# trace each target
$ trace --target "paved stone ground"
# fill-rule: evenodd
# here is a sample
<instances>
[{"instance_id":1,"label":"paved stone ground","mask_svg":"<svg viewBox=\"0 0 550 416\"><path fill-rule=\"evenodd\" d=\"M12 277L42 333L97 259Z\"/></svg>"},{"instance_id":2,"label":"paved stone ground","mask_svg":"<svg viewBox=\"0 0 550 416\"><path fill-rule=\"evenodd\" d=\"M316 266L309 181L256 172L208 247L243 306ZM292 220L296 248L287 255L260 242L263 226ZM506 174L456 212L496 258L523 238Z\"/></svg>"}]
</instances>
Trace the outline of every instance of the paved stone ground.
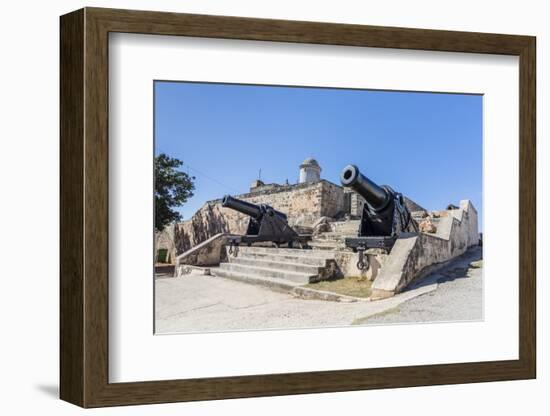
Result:
<instances>
[{"instance_id":1,"label":"paved stone ground","mask_svg":"<svg viewBox=\"0 0 550 416\"><path fill-rule=\"evenodd\" d=\"M388 310L380 314L357 320L354 324L378 324L424 322L466 321L479 320L483 319L483 289L482 268L467 268L470 262L481 258L481 250L477 249L464 258L459 260L431 277L437 279L439 284L437 290L419 296L404 303L393 309Z\"/></svg>"},{"instance_id":2,"label":"paved stone ground","mask_svg":"<svg viewBox=\"0 0 550 416\"><path fill-rule=\"evenodd\" d=\"M481 319L481 291L481 269L466 269L469 262L479 258L479 252L470 252L461 259L452 263L440 272L427 277L414 287L392 298L373 302L342 303L326 301L297 299L286 293L279 293L248 284L211 276L193 274L178 278L155 280L156 333L194 332L209 332L264 329L280 329L331 326L345 326L353 324L370 324ZM440 278L448 280L438 287L437 282Z\"/></svg>"}]
</instances>

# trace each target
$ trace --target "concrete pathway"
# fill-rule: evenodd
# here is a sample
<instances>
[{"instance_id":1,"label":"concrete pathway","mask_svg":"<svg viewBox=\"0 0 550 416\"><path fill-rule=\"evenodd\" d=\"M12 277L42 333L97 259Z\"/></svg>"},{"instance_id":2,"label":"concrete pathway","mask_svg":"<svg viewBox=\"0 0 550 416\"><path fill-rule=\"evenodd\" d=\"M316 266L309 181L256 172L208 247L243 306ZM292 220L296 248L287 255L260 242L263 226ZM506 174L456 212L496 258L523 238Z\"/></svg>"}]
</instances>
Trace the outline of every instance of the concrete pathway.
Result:
<instances>
[{"instance_id":1,"label":"concrete pathway","mask_svg":"<svg viewBox=\"0 0 550 416\"><path fill-rule=\"evenodd\" d=\"M426 322L465 321L483 320L483 268L468 268L468 264L473 260L477 260L481 256L480 249L465 258L459 260L435 275L439 282L437 290L417 297L383 313L358 320L355 324L380 324Z\"/></svg>"},{"instance_id":2,"label":"concrete pathway","mask_svg":"<svg viewBox=\"0 0 550 416\"><path fill-rule=\"evenodd\" d=\"M216 277L193 274L178 278L155 280L156 333L201 332L270 329L279 329L370 324L443 320L481 319L481 269L464 269L465 265L479 257L479 253L470 252L458 261L452 263L440 272L426 278L414 287L392 298L373 302L342 303L326 301L297 299L288 294L274 292L257 286ZM427 294L439 292L437 281L441 279L451 279L450 275L454 281L467 280L477 281L466 290L453 290L452 286L442 285L442 294L430 299ZM427 301L426 314L422 307L422 301Z\"/></svg>"}]
</instances>

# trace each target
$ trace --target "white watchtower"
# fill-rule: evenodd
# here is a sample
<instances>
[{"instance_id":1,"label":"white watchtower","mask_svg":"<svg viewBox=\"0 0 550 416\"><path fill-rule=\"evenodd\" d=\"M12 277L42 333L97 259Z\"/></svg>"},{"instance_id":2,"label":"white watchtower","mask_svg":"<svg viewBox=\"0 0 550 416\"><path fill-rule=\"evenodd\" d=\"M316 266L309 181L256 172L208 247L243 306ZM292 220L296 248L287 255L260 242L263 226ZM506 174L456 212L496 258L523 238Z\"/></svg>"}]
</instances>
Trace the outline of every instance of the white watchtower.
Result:
<instances>
[{"instance_id":1,"label":"white watchtower","mask_svg":"<svg viewBox=\"0 0 550 416\"><path fill-rule=\"evenodd\" d=\"M299 183L306 183L315 182L320 180L320 176L321 168L316 160L312 158L306 158L300 166L300 170Z\"/></svg>"}]
</instances>

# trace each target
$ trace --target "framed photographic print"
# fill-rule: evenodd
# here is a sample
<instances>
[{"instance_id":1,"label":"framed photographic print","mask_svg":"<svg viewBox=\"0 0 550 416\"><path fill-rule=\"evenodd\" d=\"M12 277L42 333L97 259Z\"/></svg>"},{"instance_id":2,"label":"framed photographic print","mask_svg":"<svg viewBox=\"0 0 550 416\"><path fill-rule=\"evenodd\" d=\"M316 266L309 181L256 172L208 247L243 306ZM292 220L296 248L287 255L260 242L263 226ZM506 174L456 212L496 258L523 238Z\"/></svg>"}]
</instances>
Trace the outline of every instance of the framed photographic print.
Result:
<instances>
[{"instance_id":1,"label":"framed photographic print","mask_svg":"<svg viewBox=\"0 0 550 416\"><path fill-rule=\"evenodd\" d=\"M91 8L61 16L61 352L61 399L85 407L92 407L523 379L536 377L535 37Z\"/></svg>"}]
</instances>

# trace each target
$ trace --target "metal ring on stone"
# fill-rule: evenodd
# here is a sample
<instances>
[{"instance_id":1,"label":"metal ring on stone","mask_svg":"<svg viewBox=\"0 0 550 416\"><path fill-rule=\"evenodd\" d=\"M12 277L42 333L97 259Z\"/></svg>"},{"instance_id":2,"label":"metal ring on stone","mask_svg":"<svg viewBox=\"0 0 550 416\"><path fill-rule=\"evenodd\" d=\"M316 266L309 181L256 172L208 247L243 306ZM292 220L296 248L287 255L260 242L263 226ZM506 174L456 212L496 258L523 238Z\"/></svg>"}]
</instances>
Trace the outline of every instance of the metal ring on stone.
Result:
<instances>
[{"instance_id":1,"label":"metal ring on stone","mask_svg":"<svg viewBox=\"0 0 550 416\"><path fill-rule=\"evenodd\" d=\"M356 265L359 270L363 271L364 269L369 267L369 263L368 260L359 260Z\"/></svg>"}]
</instances>

